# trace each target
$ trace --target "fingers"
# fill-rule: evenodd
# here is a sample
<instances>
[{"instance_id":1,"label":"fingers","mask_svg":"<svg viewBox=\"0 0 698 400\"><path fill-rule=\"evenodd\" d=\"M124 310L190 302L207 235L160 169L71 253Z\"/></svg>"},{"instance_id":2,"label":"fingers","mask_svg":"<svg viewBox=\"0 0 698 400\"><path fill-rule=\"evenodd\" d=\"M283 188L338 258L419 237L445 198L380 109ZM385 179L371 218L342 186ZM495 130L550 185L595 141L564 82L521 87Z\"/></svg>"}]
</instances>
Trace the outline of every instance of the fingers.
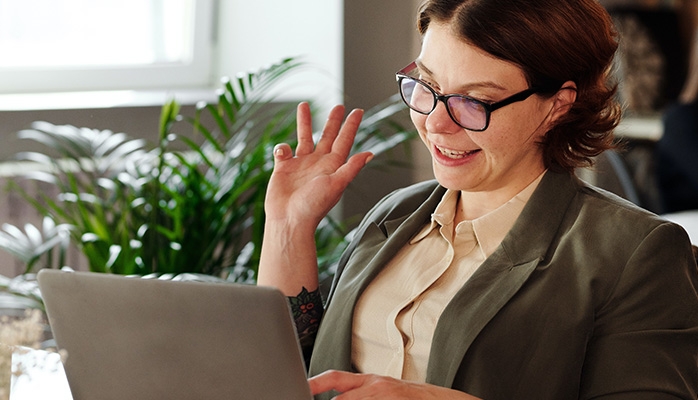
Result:
<instances>
[{"instance_id":1,"label":"fingers","mask_svg":"<svg viewBox=\"0 0 698 400\"><path fill-rule=\"evenodd\" d=\"M369 152L364 152L351 156L349 160L336 171L335 176L339 181L344 182L348 185L358 174L363 167L370 162L373 158L373 154Z\"/></svg>"},{"instance_id":2,"label":"fingers","mask_svg":"<svg viewBox=\"0 0 698 400\"><path fill-rule=\"evenodd\" d=\"M308 381L312 394L315 395L333 390L340 392L345 392L358 387L364 384L366 379L366 375L356 374L343 371L329 370L309 379Z\"/></svg>"},{"instance_id":3,"label":"fingers","mask_svg":"<svg viewBox=\"0 0 698 400\"><path fill-rule=\"evenodd\" d=\"M463 392L430 384L412 382L379 375L354 373L333 370L329 370L308 380L312 394L315 395L333 390L341 393L334 399L359 399L363 400L370 399L379 399L383 400L394 399L438 399L481 400L478 398Z\"/></svg>"},{"instance_id":4,"label":"fingers","mask_svg":"<svg viewBox=\"0 0 698 400\"><path fill-rule=\"evenodd\" d=\"M349 154L353 145L358 130L363 117L364 111L360 109L354 109L347 117L340 129L339 133L332 145L332 151L337 153L346 158Z\"/></svg>"},{"instance_id":5,"label":"fingers","mask_svg":"<svg viewBox=\"0 0 698 400\"><path fill-rule=\"evenodd\" d=\"M334 106L329 114L328 118L323 129L322 135L317 146L317 150L323 153L329 153L332 149L333 144L340 131L344 118L345 107L341 105Z\"/></svg>"},{"instance_id":6,"label":"fingers","mask_svg":"<svg viewBox=\"0 0 698 400\"><path fill-rule=\"evenodd\" d=\"M296 150L296 156L308 155L316 151L322 154L335 153L345 160L348 156L352 147L364 113L362 109L355 109L344 119L345 106L341 105L334 106L331 110L316 148L313 141L312 118L309 103L301 102L297 108L297 132L298 144ZM276 161L282 161L293 157L292 151L284 145L277 145L274 149L274 156Z\"/></svg>"},{"instance_id":7,"label":"fingers","mask_svg":"<svg viewBox=\"0 0 698 400\"><path fill-rule=\"evenodd\" d=\"M312 131L312 118L309 103L305 102L301 102L297 108L297 132L298 144L296 150L296 155L305 155L313 152L314 146Z\"/></svg>"},{"instance_id":8,"label":"fingers","mask_svg":"<svg viewBox=\"0 0 698 400\"><path fill-rule=\"evenodd\" d=\"M337 105L331 112L316 150L325 153L333 152L339 154L342 158L346 158L349 154L352 147L364 113L362 109L355 109L351 111L344 121L343 119L344 107Z\"/></svg>"}]
</instances>

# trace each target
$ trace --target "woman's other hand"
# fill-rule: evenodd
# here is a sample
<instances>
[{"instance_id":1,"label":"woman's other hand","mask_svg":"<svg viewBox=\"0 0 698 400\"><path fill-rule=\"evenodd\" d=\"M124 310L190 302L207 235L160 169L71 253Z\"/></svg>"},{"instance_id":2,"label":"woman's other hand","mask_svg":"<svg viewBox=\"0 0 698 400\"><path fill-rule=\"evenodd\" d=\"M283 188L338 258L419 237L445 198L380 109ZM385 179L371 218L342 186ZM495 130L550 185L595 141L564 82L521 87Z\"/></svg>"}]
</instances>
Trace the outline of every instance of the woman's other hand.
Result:
<instances>
[{"instance_id":1,"label":"woman's other hand","mask_svg":"<svg viewBox=\"0 0 698 400\"><path fill-rule=\"evenodd\" d=\"M411 382L372 374L360 374L334 370L330 370L309 379L309 384L313 395L315 395L333 390L340 393L335 399L339 400L368 399L379 399L384 400L401 399L468 400L478 399L465 393L429 384Z\"/></svg>"}]
</instances>

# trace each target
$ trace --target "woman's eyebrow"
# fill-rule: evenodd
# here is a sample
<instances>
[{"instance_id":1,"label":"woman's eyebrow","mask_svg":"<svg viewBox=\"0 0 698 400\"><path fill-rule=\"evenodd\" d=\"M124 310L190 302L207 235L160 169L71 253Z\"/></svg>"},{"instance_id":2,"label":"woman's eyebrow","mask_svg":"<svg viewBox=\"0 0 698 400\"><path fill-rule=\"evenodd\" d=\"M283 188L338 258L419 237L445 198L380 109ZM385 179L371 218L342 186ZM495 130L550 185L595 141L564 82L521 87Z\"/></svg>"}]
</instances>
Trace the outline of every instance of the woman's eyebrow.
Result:
<instances>
[{"instance_id":1,"label":"woman's eyebrow","mask_svg":"<svg viewBox=\"0 0 698 400\"><path fill-rule=\"evenodd\" d=\"M415 60L415 64L417 65L418 69L428 75L433 75L433 74L423 63L420 59L416 59L418 60Z\"/></svg>"},{"instance_id":2,"label":"woman's eyebrow","mask_svg":"<svg viewBox=\"0 0 698 400\"><path fill-rule=\"evenodd\" d=\"M470 90L479 89L493 89L503 91L509 90L493 81L483 81L481 82L476 82L464 84L457 88L457 92L465 92ZM433 72L419 59L415 60L415 62L420 72L428 76L434 77Z\"/></svg>"}]
</instances>

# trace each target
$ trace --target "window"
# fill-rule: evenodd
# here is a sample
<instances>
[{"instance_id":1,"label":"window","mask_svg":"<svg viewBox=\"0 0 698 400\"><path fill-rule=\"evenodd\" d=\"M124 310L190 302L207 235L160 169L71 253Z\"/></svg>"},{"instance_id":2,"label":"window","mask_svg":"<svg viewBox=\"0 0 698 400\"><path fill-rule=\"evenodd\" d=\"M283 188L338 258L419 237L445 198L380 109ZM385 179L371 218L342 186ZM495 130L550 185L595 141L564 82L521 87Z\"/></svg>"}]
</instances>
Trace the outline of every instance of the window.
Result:
<instances>
[{"instance_id":1,"label":"window","mask_svg":"<svg viewBox=\"0 0 698 400\"><path fill-rule=\"evenodd\" d=\"M0 0L0 93L9 93L133 89L175 89L207 86L211 85L213 18L213 0Z\"/></svg>"}]
</instances>

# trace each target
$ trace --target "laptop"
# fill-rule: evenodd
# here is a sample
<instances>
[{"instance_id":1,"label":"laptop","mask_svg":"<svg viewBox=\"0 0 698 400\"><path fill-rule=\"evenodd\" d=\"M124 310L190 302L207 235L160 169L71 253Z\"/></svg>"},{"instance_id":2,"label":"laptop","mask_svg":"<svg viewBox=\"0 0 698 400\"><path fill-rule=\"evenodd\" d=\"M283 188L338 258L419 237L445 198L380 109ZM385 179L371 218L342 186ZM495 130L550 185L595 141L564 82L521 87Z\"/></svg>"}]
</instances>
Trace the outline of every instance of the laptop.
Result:
<instances>
[{"instance_id":1,"label":"laptop","mask_svg":"<svg viewBox=\"0 0 698 400\"><path fill-rule=\"evenodd\" d=\"M312 398L297 336L286 297L275 288L229 283L213 283L160 280L87 272L74 272L44 269L39 272L38 280L50 325L58 347L67 351L64 367L74 400L115 399L289 399L308 400Z\"/></svg>"}]
</instances>

